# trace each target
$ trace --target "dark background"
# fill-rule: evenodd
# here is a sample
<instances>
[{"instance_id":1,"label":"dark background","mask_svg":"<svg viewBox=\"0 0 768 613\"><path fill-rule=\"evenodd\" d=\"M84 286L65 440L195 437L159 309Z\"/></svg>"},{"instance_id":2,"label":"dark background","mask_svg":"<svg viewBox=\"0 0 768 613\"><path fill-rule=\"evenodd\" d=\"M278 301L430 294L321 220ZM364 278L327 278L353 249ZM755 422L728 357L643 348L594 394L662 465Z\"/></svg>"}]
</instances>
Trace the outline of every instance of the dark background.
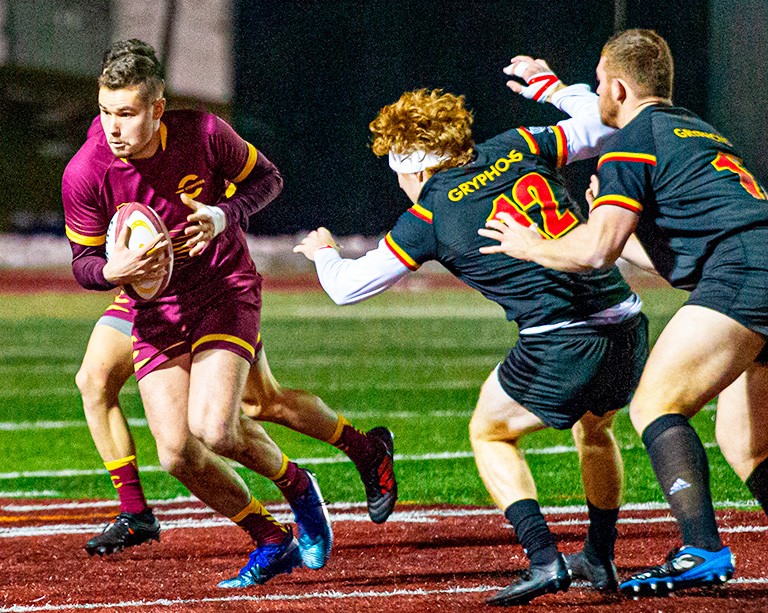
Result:
<instances>
[{"instance_id":1,"label":"dark background","mask_svg":"<svg viewBox=\"0 0 768 613\"><path fill-rule=\"evenodd\" d=\"M768 162L764 150L768 113L763 99L768 77L768 3L756 0L536 0L448 0L427 2L412 0L235 0L233 37L235 92L231 107L214 108L280 167L286 182L280 199L251 220L251 231L263 234L289 234L326 224L334 233L376 235L385 232L409 204L387 162L371 154L368 125L381 107L397 99L405 91L421 87L438 88L464 95L475 116L475 138L479 142L514 126L550 124L563 118L555 109L517 97L506 88L502 68L518 52L545 58L566 83L585 82L594 85L594 71L602 46L617 26L654 28L669 41L676 63L675 102L705 117L735 143L759 181L768 177ZM97 110L94 78L10 67L0 70L0 205L7 213L0 217L0 231L61 231L59 180L65 164L84 139L86 129ZM581 198L594 164L584 161L566 171L574 194ZM28 24L22 0L9 0L16 8L16 33ZM97 19L109 20L109 1L87 3L101 8ZM94 68L106 42L91 41ZM188 106L192 101L178 100L170 91L171 106Z\"/></svg>"},{"instance_id":2,"label":"dark background","mask_svg":"<svg viewBox=\"0 0 768 613\"><path fill-rule=\"evenodd\" d=\"M236 69L235 124L240 133L267 153L285 174L285 189L281 200L252 221L254 231L277 235L326 224L335 234L380 234L388 229L408 204L385 160L371 154L368 125L382 106L396 100L404 91L422 87L438 88L464 95L475 114L475 138L478 143L512 127L552 123L564 117L555 109L517 97L503 85L507 78L501 71L512 56L520 53L545 58L564 81L594 83L594 72L602 46L614 31L614 0L575 1L557 0L472 1L452 0L427 3L415 0L308 2L271 2L241 0L237 4L235 45ZM627 3L626 26L652 27L669 41L680 67L675 95L677 102L703 114L707 87L700 77L707 71L707 3L682 2ZM569 172L573 193L583 193L593 162ZM680 14L686 14L685 28L680 28Z\"/></svg>"}]
</instances>

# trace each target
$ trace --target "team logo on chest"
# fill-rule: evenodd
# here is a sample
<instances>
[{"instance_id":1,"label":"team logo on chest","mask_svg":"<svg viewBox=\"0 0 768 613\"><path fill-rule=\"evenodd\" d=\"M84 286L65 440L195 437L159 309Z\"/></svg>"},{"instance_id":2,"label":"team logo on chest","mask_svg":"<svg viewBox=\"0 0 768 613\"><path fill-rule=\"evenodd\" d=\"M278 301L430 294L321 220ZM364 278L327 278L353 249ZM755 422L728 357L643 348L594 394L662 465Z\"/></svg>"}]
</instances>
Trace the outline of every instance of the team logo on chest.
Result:
<instances>
[{"instance_id":1,"label":"team logo on chest","mask_svg":"<svg viewBox=\"0 0 768 613\"><path fill-rule=\"evenodd\" d=\"M199 196L202 191L205 180L194 174L188 174L181 179L178 185L177 194L181 194L184 193L193 199Z\"/></svg>"}]
</instances>

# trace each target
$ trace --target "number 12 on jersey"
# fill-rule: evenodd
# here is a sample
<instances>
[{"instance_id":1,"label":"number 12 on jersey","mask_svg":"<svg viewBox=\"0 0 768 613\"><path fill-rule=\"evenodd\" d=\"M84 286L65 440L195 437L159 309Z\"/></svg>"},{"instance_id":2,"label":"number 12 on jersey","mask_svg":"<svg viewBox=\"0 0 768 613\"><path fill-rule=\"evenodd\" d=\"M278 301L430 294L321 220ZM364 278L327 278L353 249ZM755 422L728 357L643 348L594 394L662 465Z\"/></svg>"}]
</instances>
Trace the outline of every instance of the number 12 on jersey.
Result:
<instances>
[{"instance_id":1,"label":"number 12 on jersey","mask_svg":"<svg viewBox=\"0 0 768 613\"><path fill-rule=\"evenodd\" d=\"M552 189L545 177L536 172L525 175L518 180L513 187L511 200L507 194L502 194L494 199L491 213L487 219L494 219L500 211L508 213L516 222L525 227L534 226L545 239L559 238L579 223L579 219L569 210L559 211L559 206ZM536 205L541 217L541 224L534 220L531 215L536 211Z\"/></svg>"}]
</instances>

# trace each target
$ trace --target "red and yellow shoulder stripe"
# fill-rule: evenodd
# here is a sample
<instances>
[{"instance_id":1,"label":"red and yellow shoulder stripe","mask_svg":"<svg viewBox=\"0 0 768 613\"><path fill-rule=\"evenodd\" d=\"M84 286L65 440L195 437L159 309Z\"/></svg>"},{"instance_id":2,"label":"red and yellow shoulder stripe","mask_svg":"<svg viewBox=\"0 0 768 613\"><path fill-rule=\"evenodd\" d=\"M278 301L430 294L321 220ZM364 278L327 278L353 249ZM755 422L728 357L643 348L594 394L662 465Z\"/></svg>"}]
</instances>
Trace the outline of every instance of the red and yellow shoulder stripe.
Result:
<instances>
[{"instance_id":1,"label":"red and yellow shoulder stripe","mask_svg":"<svg viewBox=\"0 0 768 613\"><path fill-rule=\"evenodd\" d=\"M419 219L428 223L431 224L433 223L433 213L422 206L418 204L414 204L408 211Z\"/></svg>"},{"instance_id":2,"label":"red and yellow shoulder stripe","mask_svg":"<svg viewBox=\"0 0 768 613\"><path fill-rule=\"evenodd\" d=\"M615 194L607 194L599 197L595 199L590 210L593 210L599 206L604 205L611 205L620 207L639 214L643 208L642 204L638 201L627 197Z\"/></svg>"},{"instance_id":3,"label":"red and yellow shoulder stripe","mask_svg":"<svg viewBox=\"0 0 768 613\"><path fill-rule=\"evenodd\" d=\"M604 163L611 162L630 162L643 163L655 166L657 161L656 156L655 155L640 153L615 151L607 153L600 157L597 166L598 170Z\"/></svg>"},{"instance_id":4,"label":"red and yellow shoulder stripe","mask_svg":"<svg viewBox=\"0 0 768 613\"><path fill-rule=\"evenodd\" d=\"M395 242L390 231L385 237L385 243L392 253L410 270L416 270L421 266L416 261Z\"/></svg>"},{"instance_id":5,"label":"red and yellow shoulder stripe","mask_svg":"<svg viewBox=\"0 0 768 613\"><path fill-rule=\"evenodd\" d=\"M539 146L537 142L533 136L530 131L522 127L517 128L518 132L526 142L528 146L531 153L539 155L540 151Z\"/></svg>"},{"instance_id":6,"label":"red and yellow shoulder stripe","mask_svg":"<svg viewBox=\"0 0 768 613\"><path fill-rule=\"evenodd\" d=\"M562 127L558 125L553 125L552 130L556 138L557 158L557 167L564 167L567 163L568 152L567 145L567 138L565 132Z\"/></svg>"}]
</instances>

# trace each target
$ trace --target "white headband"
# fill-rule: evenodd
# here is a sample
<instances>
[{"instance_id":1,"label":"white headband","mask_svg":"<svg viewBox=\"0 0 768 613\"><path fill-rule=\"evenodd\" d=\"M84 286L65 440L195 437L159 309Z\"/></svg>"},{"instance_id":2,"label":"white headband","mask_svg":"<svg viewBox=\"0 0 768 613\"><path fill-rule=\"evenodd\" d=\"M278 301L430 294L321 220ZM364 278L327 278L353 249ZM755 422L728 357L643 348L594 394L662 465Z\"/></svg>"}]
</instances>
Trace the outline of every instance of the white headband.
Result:
<instances>
[{"instance_id":1,"label":"white headband","mask_svg":"<svg viewBox=\"0 0 768 613\"><path fill-rule=\"evenodd\" d=\"M416 150L407 154L402 154L391 151L389 153L389 165L391 169L398 173L404 174L415 173L438 165L451 157L447 154L439 155L421 150Z\"/></svg>"}]
</instances>

